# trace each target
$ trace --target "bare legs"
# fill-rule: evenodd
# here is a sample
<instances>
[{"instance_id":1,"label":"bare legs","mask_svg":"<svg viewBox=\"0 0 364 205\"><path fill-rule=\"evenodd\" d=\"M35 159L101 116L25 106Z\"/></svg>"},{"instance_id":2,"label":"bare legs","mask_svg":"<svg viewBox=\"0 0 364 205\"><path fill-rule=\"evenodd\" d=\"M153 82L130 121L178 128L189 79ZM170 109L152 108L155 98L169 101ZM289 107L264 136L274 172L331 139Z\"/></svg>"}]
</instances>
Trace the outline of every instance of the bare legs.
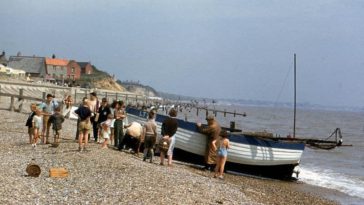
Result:
<instances>
[{"instance_id":1,"label":"bare legs","mask_svg":"<svg viewBox=\"0 0 364 205\"><path fill-rule=\"evenodd\" d=\"M79 151L81 151L85 148L88 143L88 130L87 130L80 132L80 133L78 141L79 139ZM84 146L82 146L83 142L84 140Z\"/></svg>"},{"instance_id":2,"label":"bare legs","mask_svg":"<svg viewBox=\"0 0 364 205\"><path fill-rule=\"evenodd\" d=\"M215 169L215 173L214 177L218 177L222 179L223 177L225 164L227 159L227 157L217 156L217 163Z\"/></svg>"}]
</instances>

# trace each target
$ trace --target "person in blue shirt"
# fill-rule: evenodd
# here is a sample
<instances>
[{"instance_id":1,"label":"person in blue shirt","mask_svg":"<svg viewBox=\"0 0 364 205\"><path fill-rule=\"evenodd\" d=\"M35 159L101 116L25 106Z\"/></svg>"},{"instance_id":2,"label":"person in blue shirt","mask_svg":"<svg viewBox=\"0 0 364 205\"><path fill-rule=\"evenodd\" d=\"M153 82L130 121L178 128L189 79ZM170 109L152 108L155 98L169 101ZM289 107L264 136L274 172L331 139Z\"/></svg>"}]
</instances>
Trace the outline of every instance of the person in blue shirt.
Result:
<instances>
[{"instance_id":1,"label":"person in blue shirt","mask_svg":"<svg viewBox=\"0 0 364 205\"><path fill-rule=\"evenodd\" d=\"M41 103L39 107L41 108L43 116L43 121L42 138L42 142L46 144L49 144L49 136L50 126L48 126L48 122L49 118L53 113L54 115L55 108L59 106L58 102L54 100L54 96L51 94L47 94L45 102Z\"/></svg>"}]
</instances>

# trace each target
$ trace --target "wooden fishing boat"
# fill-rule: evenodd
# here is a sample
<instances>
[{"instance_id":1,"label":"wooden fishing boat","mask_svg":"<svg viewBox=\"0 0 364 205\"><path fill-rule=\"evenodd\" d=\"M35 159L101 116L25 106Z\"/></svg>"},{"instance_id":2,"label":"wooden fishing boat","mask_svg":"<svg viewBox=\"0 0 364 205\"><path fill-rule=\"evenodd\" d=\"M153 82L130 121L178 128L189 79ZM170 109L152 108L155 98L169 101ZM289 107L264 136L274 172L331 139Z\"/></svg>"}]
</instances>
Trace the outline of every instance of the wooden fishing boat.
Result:
<instances>
[{"instance_id":1,"label":"wooden fishing boat","mask_svg":"<svg viewBox=\"0 0 364 205\"><path fill-rule=\"evenodd\" d=\"M287 140L276 140L265 136L259 137L239 132L229 132L229 137L231 144L231 149L229 149L229 154L226 166L225 165L226 170L234 171L277 178L291 178L296 166L298 166L305 146L305 142L298 142ZM174 158L193 163L203 164L207 137L199 132L195 123L190 122L178 119L178 130L175 136L176 137L176 141L174 153ZM145 123L148 115L147 111L139 110L135 108L129 107L126 109L129 122L134 121L141 123ZM156 119L159 134L162 123L168 116L157 114Z\"/></svg>"}]
</instances>

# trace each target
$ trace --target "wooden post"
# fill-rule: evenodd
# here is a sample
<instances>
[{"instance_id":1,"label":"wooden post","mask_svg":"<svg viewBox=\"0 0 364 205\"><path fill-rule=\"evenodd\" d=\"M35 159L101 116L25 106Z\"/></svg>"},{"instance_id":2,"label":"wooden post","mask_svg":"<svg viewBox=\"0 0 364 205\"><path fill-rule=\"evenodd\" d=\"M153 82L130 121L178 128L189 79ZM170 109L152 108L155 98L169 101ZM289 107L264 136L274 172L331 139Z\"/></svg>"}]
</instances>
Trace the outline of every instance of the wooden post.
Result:
<instances>
[{"instance_id":1,"label":"wooden post","mask_svg":"<svg viewBox=\"0 0 364 205\"><path fill-rule=\"evenodd\" d=\"M15 99L14 101L14 96L11 96L11 101L9 110L12 111L14 111L14 103Z\"/></svg>"},{"instance_id":2,"label":"wooden post","mask_svg":"<svg viewBox=\"0 0 364 205\"><path fill-rule=\"evenodd\" d=\"M19 91L20 98L19 96L18 101L19 103L20 101L19 107L18 105L19 112L21 112L24 100L23 97L22 99L24 89L22 87Z\"/></svg>"},{"instance_id":3,"label":"wooden post","mask_svg":"<svg viewBox=\"0 0 364 205\"><path fill-rule=\"evenodd\" d=\"M226 117L226 109L224 109L224 117Z\"/></svg>"},{"instance_id":4,"label":"wooden post","mask_svg":"<svg viewBox=\"0 0 364 205\"><path fill-rule=\"evenodd\" d=\"M77 102L77 91L78 90L74 89L75 90L74 97L74 102Z\"/></svg>"},{"instance_id":5,"label":"wooden post","mask_svg":"<svg viewBox=\"0 0 364 205\"><path fill-rule=\"evenodd\" d=\"M197 108L196 114L198 117L199 113L199 108Z\"/></svg>"},{"instance_id":6,"label":"wooden post","mask_svg":"<svg viewBox=\"0 0 364 205\"><path fill-rule=\"evenodd\" d=\"M43 101L45 101L46 97L46 92L44 92L43 91L42 96Z\"/></svg>"}]
</instances>

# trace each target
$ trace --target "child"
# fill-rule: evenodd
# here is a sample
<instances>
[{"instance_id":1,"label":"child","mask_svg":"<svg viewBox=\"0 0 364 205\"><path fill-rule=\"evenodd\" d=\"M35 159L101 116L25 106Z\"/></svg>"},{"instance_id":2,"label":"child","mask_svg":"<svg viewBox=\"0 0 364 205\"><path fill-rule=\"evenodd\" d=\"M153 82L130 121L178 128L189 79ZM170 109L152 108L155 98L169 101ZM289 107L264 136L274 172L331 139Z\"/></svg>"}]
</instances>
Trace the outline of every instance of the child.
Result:
<instances>
[{"instance_id":1,"label":"child","mask_svg":"<svg viewBox=\"0 0 364 205\"><path fill-rule=\"evenodd\" d=\"M219 179L223 179L224 169L227 158L227 149L230 148L230 143L229 139L227 139L228 136L226 131L222 131L220 134L220 135L219 139L213 141L212 143L214 150L217 150L216 155L217 153L217 158L216 162L217 162L215 169L215 173L214 178L218 177ZM216 145L217 143L218 147Z\"/></svg>"},{"instance_id":2,"label":"child","mask_svg":"<svg viewBox=\"0 0 364 205\"><path fill-rule=\"evenodd\" d=\"M55 111L54 114L51 115L47 123L49 128L50 124L53 124L52 128L54 132L54 144L59 143L59 141L61 133L62 128L62 124L64 121L64 116L60 113L61 111L60 106L56 107L54 111Z\"/></svg>"},{"instance_id":3,"label":"child","mask_svg":"<svg viewBox=\"0 0 364 205\"><path fill-rule=\"evenodd\" d=\"M36 108L35 115L33 118L32 123L32 125L34 133L34 137L33 144L32 143L33 148L35 148L37 143L37 141L40 136L41 131L42 127L42 120L43 122L42 115L42 111L40 109Z\"/></svg>"},{"instance_id":4,"label":"child","mask_svg":"<svg viewBox=\"0 0 364 205\"><path fill-rule=\"evenodd\" d=\"M150 157L150 163L154 162L153 161L153 157L154 153L153 149L156 141L157 133L156 128L157 130L157 125L154 119L155 115L154 111L150 111L148 115L148 120L146 124L145 124L143 128L144 140L144 154L143 161L146 161L148 154Z\"/></svg>"},{"instance_id":5,"label":"child","mask_svg":"<svg viewBox=\"0 0 364 205\"><path fill-rule=\"evenodd\" d=\"M29 143L30 144L34 143L33 142L34 134L33 124L32 122L33 120L34 115L35 117L35 112L37 108L35 103L32 103L30 106L31 112L28 117L25 125L28 127Z\"/></svg>"},{"instance_id":6,"label":"child","mask_svg":"<svg viewBox=\"0 0 364 205\"><path fill-rule=\"evenodd\" d=\"M113 116L112 114L108 114L107 116L107 120L101 123L100 125L102 129L101 131L101 135L104 139L104 141L102 145L102 148L109 148L107 147L108 141L108 139L110 139L111 132L111 128L113 120Z\"/></svg>"}]
</instances>

